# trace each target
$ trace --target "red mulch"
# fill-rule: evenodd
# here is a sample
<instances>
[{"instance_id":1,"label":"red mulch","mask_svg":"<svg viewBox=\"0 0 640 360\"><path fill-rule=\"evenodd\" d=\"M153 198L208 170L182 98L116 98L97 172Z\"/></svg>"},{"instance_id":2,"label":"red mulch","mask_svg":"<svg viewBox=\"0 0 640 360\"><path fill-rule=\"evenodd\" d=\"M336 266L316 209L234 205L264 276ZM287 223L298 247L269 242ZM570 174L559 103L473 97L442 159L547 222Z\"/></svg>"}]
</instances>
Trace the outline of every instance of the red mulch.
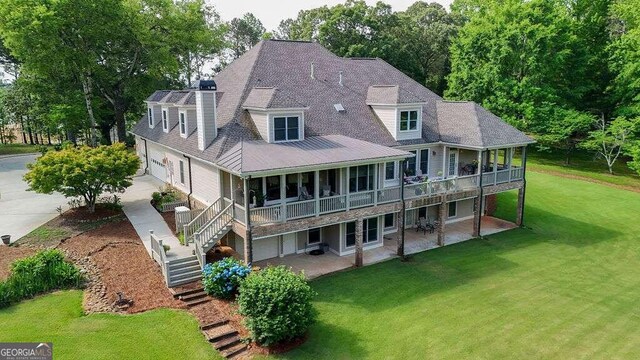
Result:
<instances>
[{"instance_id":1,"label":"red mulch","mask_svg":"<svg viewBox=\"0 0 640 360\"><path fill-rule=\"evenodd\" d=\"M252 342L252 351L256 354L268 355L279 354L285 353L294 349L302 345L307 339L306 333L304 336L294 339L288 342L286 342L275 344L269 347L263 347Z\"/></svg>"},{"instance_id":2,"label":"red mulch","mask_svg":"<svg viewBox=\"0 0 640 360\"><path fill-rule=\"evenodd\" d=\"M124 220L106 224L100 228L83 233L64 242L61 247L82 256L90 256L100 271L102 281L106 289L106 294L110 302L117 300L117 292L122 292L125 298L133 301L132 305L126 312L133 313L145 311L161 307L184 308L184 303L175 299L165 285L159 266L150 258L133 227L128 220Z\"/></svg>"},{"instance_id":3,"label":"red mulch","mask_svg":"<svg viewBox=\"0 0 640 360\"><path fill-rule=\"evenodd\" d=\"M166 212L160 213L163 218L171 230L174 234L176 233L175 218L175 213L176 212L172 211L170 212Z\"/></svg>"},{"instance_id":4,"label":"red mulch","mask_svg":"<svg viewBox=\"0 0 640 360\"><path fill-rule=\"evenodd\" d=\"M74 222L92 221L101 220L113 216L123 213L121 212L123 211L106 208L100 204L96 204L95 213L90 213L84 206L75 209L71 209L63 213L62 220Z\"/></svg>"},{"instance_id":5,"label":"red mulch","mask_svg":"<svg viewBox=\"0 0 640 360\"><path fill-rule=\"evenodd\" d=\"M0 245L0 281L4 280L9 277L11 264L16 260L24 258L33 255L37 250L33 248L22 246L10 246Z\"/></svg>"}]
</instances>

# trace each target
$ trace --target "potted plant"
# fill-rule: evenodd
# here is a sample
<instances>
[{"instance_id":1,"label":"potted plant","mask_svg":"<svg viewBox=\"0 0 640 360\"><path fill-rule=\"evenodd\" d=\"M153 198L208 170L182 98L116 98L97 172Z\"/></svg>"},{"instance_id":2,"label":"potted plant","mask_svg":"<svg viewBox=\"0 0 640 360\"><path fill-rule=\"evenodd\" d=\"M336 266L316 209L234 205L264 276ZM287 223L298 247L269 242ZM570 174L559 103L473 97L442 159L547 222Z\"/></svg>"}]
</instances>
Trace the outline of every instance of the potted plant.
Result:
<instances>
[{"instance_id":1,"label":"potted plant","mask_svg":"<svg viewBox=\"0 0 640 360\"><path fill-rule=\"evenodd\" d=\"M1 237L2 241L5 245L9 245L10 243L10 241L11 235L2 235Z\"/></svg>"}]
</instances>

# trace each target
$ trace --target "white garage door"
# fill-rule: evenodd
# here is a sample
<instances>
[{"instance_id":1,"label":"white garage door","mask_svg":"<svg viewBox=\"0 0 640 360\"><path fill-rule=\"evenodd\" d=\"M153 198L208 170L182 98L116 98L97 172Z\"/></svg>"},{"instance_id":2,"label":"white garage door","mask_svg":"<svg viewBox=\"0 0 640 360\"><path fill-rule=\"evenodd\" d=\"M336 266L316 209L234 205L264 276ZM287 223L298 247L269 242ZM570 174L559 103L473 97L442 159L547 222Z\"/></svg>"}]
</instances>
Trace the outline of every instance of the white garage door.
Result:
<instances>
[{"instance_id":1,"label":"white garage door","mask_svg":"<svg viewBox=\"0 0 640 360\"><path fill-rule=\"evenodd\" d=\"M277 236L262 239L258 239L253 241L253 260L258 261L271 258L278 257L279 253L279 240Z\"/></svg>"},{"instance_id":2,"label":"white garage door","mask_svg":"<svg viewBox=\"0 0 640 360\"><path fill-rule=\"evenodd\" d=\"M166 179L166 173L165 166L163 163L163 154L160 152L154 150L150 150L150 155L149 164L150 174L155 177L163 181L167 180Z\"/></svg>"}]
</instances>

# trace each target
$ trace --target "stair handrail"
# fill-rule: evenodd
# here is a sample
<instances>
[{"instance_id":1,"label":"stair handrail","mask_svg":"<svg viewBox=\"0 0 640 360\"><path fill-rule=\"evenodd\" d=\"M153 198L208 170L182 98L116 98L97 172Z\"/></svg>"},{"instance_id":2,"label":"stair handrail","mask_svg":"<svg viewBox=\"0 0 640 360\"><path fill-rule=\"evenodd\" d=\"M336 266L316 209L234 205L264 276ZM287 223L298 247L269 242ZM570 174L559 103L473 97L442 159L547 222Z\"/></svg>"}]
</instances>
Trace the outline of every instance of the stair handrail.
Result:
<instances>
[{"instance_id":1,"label":"stair handrail","mask_svg":"<svg viewBox=\"0 0 640 360\"><path fill-rule=\"evenodd\" d=\"M210 239L222 229L226 226L233 221L233 216L231 212L234 205L233 203L226 207L221 211L216 216L200 229L194 233L194 239L197 239L199 245L203 252L207 252L206 245ZM221 223L217 222L226 214L226 219Z\"/></svg>"},{"instance_id":2,"label":"stair handrail","mask_svg":"<svg viewBox=\"0 0 640 360\"><path fill-rule=\"evenodd\" d=\"M193 235L200 229L205 225L217 214L219 210L216 210L216 206L218 209L222 207L223 198L219 198L205 209L188 223L183 226L183 232L185 244L187 244L193 241Z\"/></svg>"}]
</instances>

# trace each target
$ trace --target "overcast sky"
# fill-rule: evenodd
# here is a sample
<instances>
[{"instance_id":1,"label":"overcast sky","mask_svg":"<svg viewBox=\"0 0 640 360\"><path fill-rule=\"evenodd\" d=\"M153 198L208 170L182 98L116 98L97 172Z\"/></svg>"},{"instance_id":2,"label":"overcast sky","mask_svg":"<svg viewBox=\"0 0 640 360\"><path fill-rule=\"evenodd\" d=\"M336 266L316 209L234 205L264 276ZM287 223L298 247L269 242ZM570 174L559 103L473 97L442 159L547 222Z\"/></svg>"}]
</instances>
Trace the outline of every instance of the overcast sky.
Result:
<instances>
[{"instance_id":1,"label":"overcast sky","mask_svg":"<svg viewBox=\"0 0 640 360\"><path fill-rule=\"evenodd\" d=\"M341 0L206 0L209 4L213 4L221 16L223 21L228 21L236 17L240 17L245 13L250 12L260 19L263 24L268 31L276 29L281 20L288 18L294 18L300 10L315 8L324 5L332 6L345 1ZM417 0L385 0L384 2L391 5L394 11L402 11ZM436 2L442 4L448 9L453 0L425 0L428 2ZM365 0L368 4L373 5L378 1L376 0Z\"/></svg>"}]
</instances>

